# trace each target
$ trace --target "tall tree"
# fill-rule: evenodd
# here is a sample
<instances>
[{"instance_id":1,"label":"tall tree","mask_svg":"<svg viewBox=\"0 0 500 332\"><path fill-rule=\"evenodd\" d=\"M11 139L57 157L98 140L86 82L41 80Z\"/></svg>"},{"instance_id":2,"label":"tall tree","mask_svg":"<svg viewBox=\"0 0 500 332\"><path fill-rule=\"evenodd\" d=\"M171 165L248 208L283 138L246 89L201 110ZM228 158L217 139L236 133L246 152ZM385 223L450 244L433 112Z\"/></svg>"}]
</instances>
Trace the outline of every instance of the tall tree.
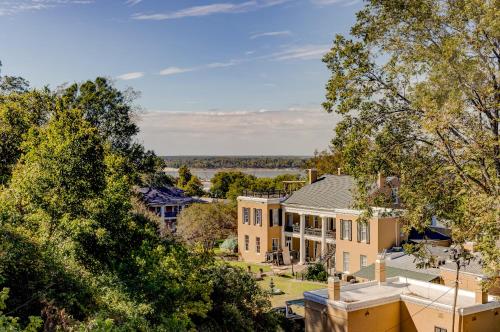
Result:
<instances>
[{"instance_id":1,"label":"tall tree","mask_svg":"<svg viewBox=\"0 0 500 332\"><path fill-rule=\"evenodd\" d=\"M55 101L51 92L46 89L41 91L33 91L20 94L14 93L4 95L0 94L0 184L6 184L10 178L13 166L16 164L22 152L21 146L29 130L37 127L43 124L48 120L51 110L55 106Z\"/></svg>"},{"instance_id":2,"label":"tall tree","mask_svg":"<svg viewBox=\"0 0 500 332\"><path fill-rule=\"evenodd\" d=\"M325 108L328 112L335 111L343 116L343 120L337 125L334 145L341 153L348 171L359 179L359 201L364 203L370 183L379 171L399 176L401 183L400 195L406 207L404 218L407 226L422 229L430 225L432 217L436 216L451 227L453 240L459 245L470 239L477 242L487 272L497 276L500 266L500 250L497 243L500 233L500 138L499 134L500 92L500 24L497 0L414 0L370 0L357 15L357 21L351 30L354 40L337 34L331 50L323 59L333 74L327 84Z\"/></svg>"},{"instance_id":3,"label":"tall tree","mask_svg":"<svg viewBox=\"0 0 500 332\"><path fill-rule=\"evenodd\" d=\"M14 93L23 93L28 91L29 87L29 82L22 77L16 76L2 76L1 73L2 62L0 60L0 95L4 95Z\"/></svg>"},{"instance_id":4,"label":"tall tree","mask_svg":"<svg viewBox=\"0 0 500 332\"><path fill-rule=\"evenodd\" d=\"M211 204L195 204L183 210L180 215L178 220L177 233L187 244L192 245L200 244L206 250L212 249L216 240L222 239L236 232L237 213L236 208L233 204L217 203Z\"/></svg>"},{"instance_id":5,"label":"tall tree","mask_svg":"<svg viewBox=\"0 0 500 332\"><path fill-rule=\"evenodd\" d=\"M183 165L179 168L178 172L179 178L178 177L178 182L177 184L179 188L184 188L191 179L192 178L192 174L190 170L187 166Z\"/></svg>"}]
</instances>

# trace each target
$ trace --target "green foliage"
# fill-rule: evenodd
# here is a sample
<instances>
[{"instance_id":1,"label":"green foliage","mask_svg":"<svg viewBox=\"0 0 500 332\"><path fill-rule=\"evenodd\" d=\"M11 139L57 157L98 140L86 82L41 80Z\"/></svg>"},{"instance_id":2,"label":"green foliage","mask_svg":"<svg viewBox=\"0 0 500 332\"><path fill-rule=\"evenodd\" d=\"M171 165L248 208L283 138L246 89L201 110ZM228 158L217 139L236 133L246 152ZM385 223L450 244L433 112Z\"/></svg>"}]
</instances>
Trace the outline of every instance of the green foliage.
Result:
<instances>
[{"instance_id":1,"label":"green foliage","mask_svg":"<svg viewBox=\"0 0 500 332\"><path fill-rule=\"evenodd\" d=\"M180 188L184 188L192 178L192 174L190 170L187 166L184 165L180 167L178 171L179 176L177 186Z\"/></svg>"},{"instance_id":2,"label":"green foliage","mask_svg":"<svg viewBox=\"0 0 500 332\"><path fill-rule=\"evenodd\" d=\"M193 196L200 197L202 196L206 193L203 189L203 185L201 181L198 177L194 176L191 177L191 178L183 189L184 189L186 195L189 196Z\"/></svg>"},{"instance_id":3,"label":"green foliage","mask_svg":"<svg viewBox=\"0 0 500 332\"><path fill-rule=\"evenodd\" d=\"M205 317L199 317L194 320L199 331L276 331L278 320L270 311L271 306L266 292L260 289L253 277L241 268L229 265L225 264L215 264L206 270L206 278L213 284L213 290L210 296L212 303L212 307Z\"/></svg>"},{"instance_id":4,"label":"green foliage","mask_svg":"<svg viewBox=\"0 0 500 332\"><path fill-rule=\"evenodd\" d=\"M237 171L223 171L215 174L211 180L212 184L210 191L213 197L222 198L227 198L235 201L238 196L242 195L245 190L260 192L271 192L284 189L283 181L294 181L299 180L299 175L293 174L287 174L279 175L273 178L260 178Z\"/></svg>"},{"instance_id":5,"label":"green foliage","mask_svg":"<svg viewBox=\"0 0 500 332\"><path fill-rule=\"evenodd\" d=\"M17 162L22 152L21 145L30 128L38 126L46 122L51 108L53 107L53 99L50 93L46 91L32 91L32 92L21 94L16 94L0 95L0 135L2 138L0 141L0 184L6 184L10 179L12 169Z\"/></svg>"},{"instance_id":6,"label":"green foliage","mask_svg":"<svg viewBox=\"0 0 500 332\"><path fill-rule=\"evenodd\" d=\"M327 86L325 110L342 114L342 120L337 126L333 146L340 152L347 171L358 179L358 205L366 208L370 185L379 171L399 177L401 182L399 194L406 208L403 220L408 229L412 227L421 230L429 226L434 216L451 226L453 241L459 245L470 239L477 242L487 272L495 277L500 269L500 249L496 244L500 235L499 213L500 173L499 99L500 43L498 5L497 1L465 0L452 2L441 0L389 1L371 0L357 16L357 21L351 31L354 39L336 35L332 49L323 59L332 74Z\"/></svg>"},{"instance_id":7,"label":"green foliage","mask_svg":"<svg viewBox=\"0 0 500 332\"><path fill-rule=\"evenodd\" d=\"M337 174L340 167L341 174L345 174L345 170L343 170L342 158L341 153L337 151L332 149L333 150L324 150L320 152L316 150L313 157L306 162L305 168L313 168L318 171L318 175L331 174Z\"/></svg>"},{"instance_id":8,"label":"green foliage","mask_svg":"<svg viewBox=\"0 0 500 332\"><path fill-rule=\"evenodd\" d=\"M8 316L4 315L2 311L6 308L5 302L8 298L9 292L9 288L4 288L0 293L0 330L6 332L37 332L42 325L42 320L38 317L33 316L29 317L29 322L25 328L21 328L18 322L18 318Z\"/></svg>"},{"instance_id":9,"label":"green foliage","mask_svg":"<svg viewBox=\"0 0 500 332\"><path fill-rule=\"evenodd\" d=\"M328 278L328 274L323 264L318 262L310 265L307 268L304 275L305 279L309 280L314 281L326 282Z\"/></svg>"},{"instance_id":10,"label":"green foliage","mask_svg":"<svg viewBox=\"0 0 500 332\"><path fill-rule=\"evenodd\" d=\"M157 221L138 200L133 189L138 180L164 182L172 180L158 175L158 158L130 140L135 131L129 122L132 114L125 97L102 78L93 82L72 86L60 96L49 91L13 92L0 96L0 136L7 138L0 145L2 184L0 191L0 287L10 289L9 299L4 291L0 293L0 329L8 331L36 331L42 326L46 330L103 331L185 331L195 329L197 323L207 326L221 326L236 317L249 326L274 326L273 320L251 321L265 317L265 299L258 288L231 279L233 274L216 275L213 255L206 251L190 250L173 240L160 235ZM234 207L222 206L216 211L211 211L211 217L216 216L223 226L234 230L236 217ZM230 298L220 298L219 294L231 296L214 285L234 284L237 303L222 305ZM251 316L241 310L249 306L254 310ZM196 189L198 183L192 178L187 184ZM20 318L8 317L11 313Z\"/></svg>"},{"instance_id":11,"label":"green foliage","mask_svg":"<svg viewBox=\"0 0 500 332\"><path fill-rule=\"evenodd\" d=\"M183 210L178 217L177 228L177 234L187 243L191 245L199 244L207 251L212 249L216 241L235 233L237 228L237 213L235 204L215 203L210 204L194 204Z\"/></svg>"}]
</instances>

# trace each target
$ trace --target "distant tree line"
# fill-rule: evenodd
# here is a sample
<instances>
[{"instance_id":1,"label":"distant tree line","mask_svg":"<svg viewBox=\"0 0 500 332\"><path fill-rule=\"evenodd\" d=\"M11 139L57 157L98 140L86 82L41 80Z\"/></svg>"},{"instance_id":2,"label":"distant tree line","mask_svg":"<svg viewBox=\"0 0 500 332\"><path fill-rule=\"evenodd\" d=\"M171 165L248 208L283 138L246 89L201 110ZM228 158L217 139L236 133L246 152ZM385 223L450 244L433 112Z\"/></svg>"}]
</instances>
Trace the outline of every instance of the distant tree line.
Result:
<instances>
[{"instance_id":1,"label":"distant tree line","mask_svg":"<svg viewBox=\"0 0 500 332\"><path fill-rule=\"evenodd\" d=\"M166 167L179 168L183 166L186 166L190 168L205 168L209 169L228 168L276 168L280 169L287 168L303 168L309 157L299 156L175 156L171 157L164 157Z\"/></svg>"}]
</instances>

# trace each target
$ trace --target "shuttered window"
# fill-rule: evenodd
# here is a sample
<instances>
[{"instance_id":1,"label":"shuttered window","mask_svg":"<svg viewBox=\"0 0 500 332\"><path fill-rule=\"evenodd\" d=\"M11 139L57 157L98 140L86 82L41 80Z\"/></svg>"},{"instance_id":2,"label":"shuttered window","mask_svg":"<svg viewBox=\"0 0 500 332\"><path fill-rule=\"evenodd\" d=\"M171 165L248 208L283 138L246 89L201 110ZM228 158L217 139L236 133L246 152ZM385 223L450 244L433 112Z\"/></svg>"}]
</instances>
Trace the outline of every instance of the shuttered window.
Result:
<instances>
[{"instance_id":1,"label":"shuttered window","mask_svg":"<svg viewBox=\"0 0 500 332\"><path fill-rule=\"evenodd\" d=\"M343 240L347 240L352 241L352 221L350 220L342 220L340 221L341 227L341 239Z\"/></svg>"}]
</instances>

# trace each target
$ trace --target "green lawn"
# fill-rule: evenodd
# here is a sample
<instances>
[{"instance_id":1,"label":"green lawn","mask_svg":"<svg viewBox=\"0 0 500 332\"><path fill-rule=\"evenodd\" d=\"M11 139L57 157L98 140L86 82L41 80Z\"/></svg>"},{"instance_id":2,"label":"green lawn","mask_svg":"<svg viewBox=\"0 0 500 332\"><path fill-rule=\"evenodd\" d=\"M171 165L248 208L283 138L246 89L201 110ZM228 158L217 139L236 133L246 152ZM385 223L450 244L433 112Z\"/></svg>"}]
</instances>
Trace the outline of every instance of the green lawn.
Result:
<instances>
[{"instance_id":1,"label":"green lawn","mask_svg":"<svg viewBox=\"0 0 500 332\"><path fill-rule=\"evenodd\" d=\"M296 280L291 278L287 278L276 276L272 276L275 287L279 289L285 293L281 295L275 295L270 298L273 307L280 306L284 306L286 300L303 299L303 293L307 291L325 288L328 287L326 283L313 282L307 281ZM261 287L266 290L270 290L269 286L271 277L267 276L263 280L258 282ZM293 309L297 312L296 308Z\"/></svg>"},{"instance_id":2,"label":"green lawn","mask_svg":"<svg viewBox=\"0 0 500 332\"><path fill-rule=\"evenodd\" d=\"M247 271L247 266L251 265L251 271L255 273L259 272L259 269L262 268L263 270L263 272L270 272L271 270L270 266L268 265L262 264L250 263L239 261L227 261L229 264L241 267L246 271Z\"/></svg>"}]
</instances>

